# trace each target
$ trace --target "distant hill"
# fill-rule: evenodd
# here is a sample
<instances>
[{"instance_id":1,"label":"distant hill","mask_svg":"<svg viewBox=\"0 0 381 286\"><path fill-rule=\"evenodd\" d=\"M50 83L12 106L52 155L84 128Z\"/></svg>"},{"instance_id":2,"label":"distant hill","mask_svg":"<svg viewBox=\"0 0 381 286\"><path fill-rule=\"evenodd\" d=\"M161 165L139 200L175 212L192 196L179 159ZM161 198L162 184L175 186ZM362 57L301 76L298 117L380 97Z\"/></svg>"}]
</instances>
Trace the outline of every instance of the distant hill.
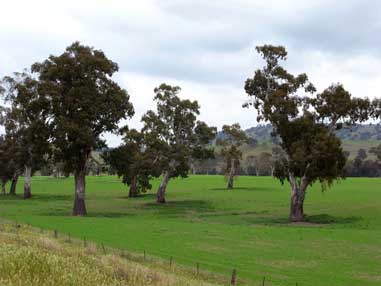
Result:
<instances>
[{"instance_id":1,"label":"distant hill","mask_svg":"<svg viewBox=\"0 0 381 286\"><path fill-rule=\"evenodd\" d=\"M358 124L350 127L341 129L336 132L337 136L344 141L344 140L355 141L381 141L381 124ZM270 141L271 139L272 127L269 123L265 125L259 125L245 130L247 134L251 137L256 139L260 142L261 141Z\"/></svg>"},{"instance_id":2,"label":"distant hill","mask_svg":"<svg viewBox=\"0 0 381 286\"><path fill-rule=\"evenodd\" d=\"M337 136L342 140L344 149L350 153L350 157L352 158L356 156L358 150L361 148L367 151L372 147L381 144L381 124L357 124L337 131ZM273 143L276 138L272 137L271 134L273 130L271 124L266 124L260 125L244 130L248 135L248 136L256 140L257 144L252 144L249 146L242 146L243 156L251 155L256 155L263 152L267 152L271 153L271 150L274 145ZM220 132L217 137L223 137ZM369 154L370 157L373 157Z\"/></svg>"}]
</instances>

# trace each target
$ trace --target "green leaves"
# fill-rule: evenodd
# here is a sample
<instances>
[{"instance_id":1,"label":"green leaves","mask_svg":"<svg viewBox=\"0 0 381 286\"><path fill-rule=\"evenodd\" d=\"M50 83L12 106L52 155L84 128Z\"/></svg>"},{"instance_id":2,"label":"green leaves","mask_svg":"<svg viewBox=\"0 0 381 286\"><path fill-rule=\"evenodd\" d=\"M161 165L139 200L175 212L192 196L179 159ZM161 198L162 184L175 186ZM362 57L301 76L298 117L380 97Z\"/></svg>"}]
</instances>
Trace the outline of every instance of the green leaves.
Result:
<instances>
[{"instance_id":1,"label":"green leaves","mask_svg":"<svg viewBox=\"0 0 381 286\"><path fill-rule=\"evenodd\" d=\"M56 161L65 161L66 169L73 170L83 163L91 150L103 145L100 135L105 132L117 132L119 120L131 117L134 113L133 107L130 102L128 93L112 80L111 76L118 70L117 64L107 58L103 52L80 44L76 42L67 48L65 52L59 56L51 56L43 62L34 64L32 69L39 74L39 92L49 99L49 111L52 142L55 146L54 153Z\"/></svg>"},{"instance_id":2,"label":"green leaves","mask_svg":"<svg viewBox=\"0 0 381 286\"><path fill-rule=\"evenodd\" d=\"M341 141L331 132L337 128L341 128L343 123L349 123L362 122L368 118L370 103L368 99L352 98L342 85L338 84L332 85L321 93L314 96L316 89L309 81L306 74L292 75L280 66L279 62L286 59L287 53L283 47L266 45L257 48L258 53L265 59L266 65L261 69L255 70L254 77L246 80L245 89L250 98L246 105L255 107L258 113L257 121L269 121L273 126L275 132L281 139L280 145L285 154L275 164L274 175L282 181L289 178L290 174L300 182L302 178L310 184L317 180L329 184L335 179L343 176L343 170L346 158L341 146ZM378 102L374 102L373 106L378 106Z\"/></svg>"},{"instance_id":3,"label":"green leaves","mask_svg":"<svg viewBox=\"0 0 381 286\"><path fill-rule=\"evenodd\" d=\"M21 73L16 73L12 76L4 77L2 81L3 97L6 102L9 103L9 108L4 109L3 118L2 122L6 131L6 138L14 143L14 147L19 151L13 157L18 166L17 168L20 169L27 165L35 169L40 167L45 162L46 154L50 153L49 140L49 128L48 123L49 117L48 113L49 109L49 104L47 98L42 95L38 92L38 80L26 70Z\"/></svg>"},{"instance_id":4,"label":"green leaves","mask_svg":"<svg viewBox=\"0 0 381 286\"><path fill-rule=\"evenodd\" d=\"M147 146L156 152L156 163L161 169L162 173L169 172L170 177L187 176L190 166L190 162L194 159L202 159L213 156L213 150L208 148L209 143L215 137L216 129L208 126L205 122L196 121L199 114L199 105L197 101L192 101L185 99L180 99L178 95L181 89L176 86L172 86L164 83L154 89L155 95L154 99L157 104L157 112L149 111L143 116L142 121L144 124L143 130Z\"/></svg>"},{"instance_id":5,"label":"green leaves","mask_svg":"<svg viewBox=\"0 0 381 286\"><path fill-rule=\"evenodd\" d=\"M220 156L224 157L225 163L225 174L229 174L233 166L237 173L240 163L240 159L242 159L242 153L239 148L243 144L248 142L249 139L245 132L240 127L239 123L236 123L232 125L224 125L222 129L222 136L217 141L217 145L223 146L220 152Z\"/></svg>"},{"instance_id":6,"label":"green leaves","mask_svg":"<svg viewBox=\"0 0 381 286\"><path fill-rule=\"evenodd\" d=\"M107 163L109 163L116 172L119 177L122 177L123 183L128 185L135 184L138 192L145 192L146 190L151 188L150 179L153 177L157 177L161 174L155 163L156 152L146 144L145 134L134 129L129 130L125 128L122 133L124 136L124 144L104 154L103 157Z\"/></svg>"}]
</instances>

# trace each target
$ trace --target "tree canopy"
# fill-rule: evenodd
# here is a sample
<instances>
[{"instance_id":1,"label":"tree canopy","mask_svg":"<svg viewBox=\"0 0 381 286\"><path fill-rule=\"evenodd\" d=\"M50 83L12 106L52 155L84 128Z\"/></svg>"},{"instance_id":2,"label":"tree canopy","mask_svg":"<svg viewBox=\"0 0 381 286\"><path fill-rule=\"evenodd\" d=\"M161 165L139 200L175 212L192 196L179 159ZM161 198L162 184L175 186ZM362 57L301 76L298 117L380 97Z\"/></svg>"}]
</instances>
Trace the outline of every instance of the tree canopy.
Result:
<instances>
[{"instance_id":1,"label":"tree canopy","mask_svg":"<svg viewBox=\"0 0 381 286\"><path fill-rule=\"evenodd\" d=\"M245 143L248 143L248 138L245 132L243 131L238 123L236 123L232 125L224 125L222 128L222 136L217 141L217 145L221 145L220 156L224 158L225 164L225 169L224 173L228 178L228 183L227 188L232 190L235 176L239 173L240 161L242 158L242 153L239 147Z\"/></svg>"},{"instance_id":2,"label":"tree canopy","mask_svg":"<svg viewBox=\"0 0 381 286\"><path fill-rule=\"evenodd\" d=\"M210 157L213 153L208 146L211 140L215 137L216 129L213 127L209 127L203 122L196 120L199 113L199 105L197 101L192 101L185 99L181 99L178 95L181 89L177 86L172 86L164 83L154 89L155 95L154 99L156 103L157 108L156 112L150 110L143 116L142 121L144 125L143 131L146 135L147 145L154 150L156 154L155 163L161 171L163 178L157 193L157 203L165 203L165 192L167 184L170 178L187 176L192 158Z\"/></svg>"},{"instance_id":3,"label":"tree canopy","mask_svg":"<svg viewBox=\"0 0 381 286\"><path fill-rule=\"evenodd\" d=\"M86 164L92 150L99 148L105 145L101 135L105 132L114 132L118 130L119 120L131 117L134 113L133 107L129 100L129 96L126 90L122 89L111 77L118 69L118 64L108 59L102 51L75 42L71 46L67 47L65 52L58 56L51 56L41 63L37 63L32 66L33 71L39 74L39 92L49 99L49 123L52 141L54 147L53 154L56 162L63 162L66 172L73 171L75 176L75 200L73 210L74 215L86 215L85 198L85 182Z\"/></svg>"},{"instance_id":4,"label":"tree canopy","mask_svg":"<svg viewBox=\"0 0 381 286\"><path fill-rule=\"evenodd\" d=\"M21 173L21 169L25 170L24 198L31 198L31 175L44 164L50 149L49 139L50 137L50 132L48 124L49 116L49 102L47 98L38 92L38 80L31 75L27 70L21 73L16 73L12 76L4 77L2 81L3 89L3 98L10 106L4 109L3 122L8 139L13 138L14 143L17 148L17 156L13 156L13 160L17 163L17 175Z\"/></svg>"},{"instance_id":5,"label":"tree canopy","mask_svg":"<svg viewBox=\"0 0 381 286\"><path fill-rule=\"evenodd\" d=\"M122 178L123 183L130 186L129 197L136 197L140 193L145 192L151 188L150 180L151 178L160 176L160 169L155 164L155 154L151 148L145 142L145 134L135 129L128 130L128 128L124 128L122 132L124 136L123 140L123 144L116 148L111 150L104 155L106 162L110 164L112 168L116 171L117 175Z\"/></svg>"},{"instance_id":6,"label":"tree canopy","mask_svg":"<svg viewBox=\"0 0 381 286\"><path fill-rule=\"evenodd\" d=\"M280 62L287 59L287 50L281 46L264 45L255 48L267 64L261 69L256 70L253 77L246 80L245 89L250 99L244 106L254 106L258 112L257 121L269 121L273 126L275 134L281 138L280 146L286 155L278 161L273 174L282 181L288 180L292 187L290 221L301 221L304 217L303 207L305 194L307 187L316 181L324 182L330 184L336 179L343 177L343 170L346 158L341 146L341 142L332 131L341 128L343 124L350 122L365 121L368 117L370 101L366 99L353 98L344 88L341 84L334 84L319 94L315 95L316 90L314 86L309 80L306 74L293 75L281 66Z\"/></svg>"}]
</instances>

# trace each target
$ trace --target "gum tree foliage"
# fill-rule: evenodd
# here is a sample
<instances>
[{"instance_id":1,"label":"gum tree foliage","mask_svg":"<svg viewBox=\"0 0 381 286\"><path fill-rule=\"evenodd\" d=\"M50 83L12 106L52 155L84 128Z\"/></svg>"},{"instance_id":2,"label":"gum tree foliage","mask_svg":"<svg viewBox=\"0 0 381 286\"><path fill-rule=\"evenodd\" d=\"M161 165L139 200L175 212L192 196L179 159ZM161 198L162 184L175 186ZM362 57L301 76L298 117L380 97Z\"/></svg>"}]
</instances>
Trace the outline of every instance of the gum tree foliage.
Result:
<instances>
[{"instance_id":1,"label":"gum tree foliage","mask_svg":"<svg viewBox=\"0 0 381 286\"><path fill-rule=\"evenodd\" d=\"M369 151L369 153L373 154L376 158L376 164L372 164L374 165L373 168L372 169L375 169L379 171L377 172L381 172L381 144L376 147L372 147ZM374 168L375 167L376 165L376 168Z\"/></svg>"},{"instance_id":2,"label":"gum tree foliage","mask_svg":"<svg viewBox=\"0 0 381 286\"><path fill-rule=\"evenodd\" d=\"M49 121L51 132L52 142L54 146L53 153L55 162L63 162L65 173L73 172L75 180L75 196L73 210L73 215L86 215L85 196L85 186L86 166L92 150L106 146L101 137L104 132L114 132L118 130L118 121L130 117L134 114L133 106L130 102L128 92L123 89L111 78L114 73L118 71L118 64L108 59L102 51L75 42L71 46L67 47L64 53L58 56L51 56L41 63L33 64L33 71L39 74L39 92L49 98Z\"/></svg>"},{"instance_id":3,"label":"gum tree foliage","mask_svg":"<svg viewBox=\"0 0 381 286\"><path fill-rule=\"evenodd\" d=\"M160 170L155 167L155 154L151 148L149 148L145 142L145 138L144 133L134 129L128 130L128 128L121 129L121 131L124 136L122 145L105 153L103 157L106 163L110 165L112 169L116 171L117 175L122 178L123 183L129 185L129 197L137 197L140 193L144 193L152 187L150 183L150 178L160 176Z\"/></svg>"},{"instance_id":4,"label":"gum tree foliage","mask_svg":"<svg viewBox=\"0 0 381 286\"><path fill-rule=\"evenodd\" d=\"M380 120L381 118L381 99L375 99L372 101L371 110L371 117L376 120ZM376 147L372 147L368 152L376 156L378 163L381 163L381 144Z\"/></svg>"},{"instance_id":5,"label":"gum tree foliage","mask_svg":"<svg viewBox=\"0 0 381 286\"><path fill-rule=\"evenodd\" d=\"M286 179L291 185L290 221L302 221L304 217L303 205L308 186L317 181L321 182L323 186L330 185L335 180L343 177L346 158L342 148L341 142L332 131L342 128L344 124L364 121L368 118L369 100L365 99L353 98L344 88L341 84L334 84L319 94L315 94L315 87L310 83L306 74L293 75L281 66L280 62L286 60L287 54L286 49L281 46L264 45L255 48L267 64L261 69L256 70L253 77L246 80L245 89L250 99L244 106L253 106L258 112L257 120L271 122L275 133L280 139L280 146L285 154L275 163L274 175L283 183Z\"/></svg>"},{"instance_id":6,"label":"gum tree foliage","mask_svg":"<svg viewBox=\"0 0 381 286\"><path fill-rule=\"evenodd\" d=\"M224 168L224 173L228 180L227 189L233 189L234 179L238 174L240 167L240 161L242 158L242 153L239 147L245 143L249 143L249 139L245 132L243 131L238 123L231 125L224 125L222 128L222 138L219 138L216 143L219 146L221 146L220 155L224 160L225 163Z\"/></svg>"},{"instance_id":7,"label":"gum tree foliage","mask_svg":"<svg viewBox=\"0 0 381 286\"><path fill-rule=\"evenodd\" d=\"M4 77L2 81L3 89L3 98L10 106L4 110L4 114L2 122L5 128L7 140L13 141L13 147L15 156L12 158L16 167L13 180L15 189L18 176L24 172L25 179L24 182L24 198L27 199L31 197L31 177L35 171L41 168L45 161L49 152L49 134L48 119L49 103L47 98L38 92L38 81L26 70L21 73L16 73L12 76Z\"/></svg>"},{"instance_id":8,"label":"gum tree foliage","mask_svg":"<svg viewBox=\"0 0 381 286\"><path fill-rule=\"evenodd\" d=\"M376 156L377 160L381 162L381 144L376 147L372 147L369 151L369 153L370 153Z\"/></svg>"},{"instance_id":9,"label":"gum tree foliage","mask_svg":"<svg viewBox=\"0 0 381 286\"><path fill-rule=\"evenodd\" d=\"M214 152L209 146L210 141L215 138L216 128L207 126L204 122L196 121L199 114L199 106L197 101L184 100L180 99L178 95L181 89L177 86L172 86L164 83L154 89L155 95L154 100L156 103L157 108L156 112L150 110L141 118L144 125L142 132L145 132L146 143L148 147L155 152L156 156L154 160L155 164L162 175L162 180L157 192L157 203L165 203L165 193L168 182L171 178L180 177L187 177L191 162L195 159L201 160L212 157Z\"/></svg>"},{"instance_id":10,"label":"gum tree foliage","mask_svg":"<svg viewBox=\"0 0 381 286\"><path fill-rule=\"evenodd\" d=\"M4 135L0 135L0 174L1 188L1 192L4 196L6 193L6 186L7 182L11 181L11 185L9 193L13 195L16 194L16 186L19 174L19 167L20 157L19 146L15 144L14 138Z\"/></svg>"}]
</instances>

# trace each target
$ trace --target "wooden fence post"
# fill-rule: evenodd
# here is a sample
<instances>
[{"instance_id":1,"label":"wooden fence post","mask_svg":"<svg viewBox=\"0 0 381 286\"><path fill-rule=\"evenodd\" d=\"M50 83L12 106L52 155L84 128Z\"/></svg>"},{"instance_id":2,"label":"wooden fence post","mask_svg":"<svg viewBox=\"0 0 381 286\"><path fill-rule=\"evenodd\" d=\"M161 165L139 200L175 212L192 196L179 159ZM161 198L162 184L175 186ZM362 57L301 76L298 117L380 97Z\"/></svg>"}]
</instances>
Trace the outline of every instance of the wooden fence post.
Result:
<instances>
[{"instance_id":1,"label":"wooden fence post","mask_svg":"<svg viewBox=\"0 0 381 286\"><path fill-rule=\"evenodd\" d=\"M56 230L54 230L54 237L57 238L58 238L58 231Z\"/></svg>"},{"instance_id":2,"label":"wooden fence post","mask_svg":"<svg viewBox=\"0 0 381 286\"><path fill-rule=\"evenodd\" d=\"M236 269L233 269L231 279L231 285L236 285L236 275L237 277Z\"/></svg>"},{"instance_id":3,"label":"wooden fence post","mask_svg":"<svg viewBox=\"0 0 381 286\"><path fill-rule=\"evenodd\" d=\"M266 285L265 284L265 279L267 278L263 277L262 284L262 286Z\"/></svg>"},{"instance_id":4,"label":"wooden fence post","mask_svg":"<svg viewBox=\"0 0 381 286\"><path fill-rule=\"evenodd\" d=\"M173 258L174 257L170 256L170 268L172 268L172 262Z\"/></svg>"}]
</instances>

